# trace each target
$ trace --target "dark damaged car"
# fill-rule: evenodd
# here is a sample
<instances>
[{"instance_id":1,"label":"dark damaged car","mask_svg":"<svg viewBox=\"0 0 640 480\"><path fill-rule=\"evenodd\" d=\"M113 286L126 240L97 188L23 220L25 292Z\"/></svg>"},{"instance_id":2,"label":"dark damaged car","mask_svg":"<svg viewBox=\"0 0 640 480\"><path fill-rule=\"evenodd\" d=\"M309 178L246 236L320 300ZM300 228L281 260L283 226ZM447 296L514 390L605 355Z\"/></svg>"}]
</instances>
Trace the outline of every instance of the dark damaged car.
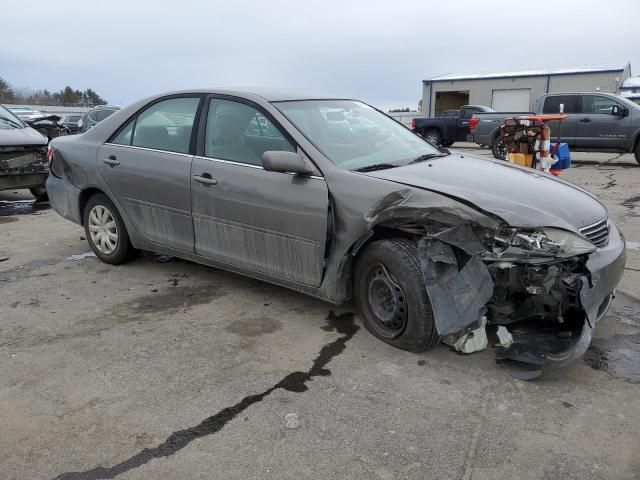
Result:
<instances>
[{"instance_id":1,"label":"dark damaged car","mask_svg":"<svg viewBox=\"0 0 640 480\"><path fill-rule=\"evenodd\" d=\"M163 253L233 271L297 290L338 304L354 298L365 326L376 336L394 346L416 352L432 348L440 339L459 351L470 353L487 347L487 331L499 337L498 359L510 359L532 365L521 377L530 379L565 366L578 358L588 349L597 320L606 312L625 266L625 241L597 198L576 185L529 169L441 151L373 107L350 99L285 92L220 90L178 92L145 99L118 112L81 136L53 140L51 174L47 184L53 207L65 217L84 226L91 249L105 262L120 265L140 249ZM353 118L373 128L352 129Z\"/></svg>"},{"instance_id":2,"label":"dark damaged car","mask_svg":"<svg viewBox=\"0 0 640 480\"><path fill-rule=\"evenodd\" d=\"M48 138L29 125L2 106L0 106L0 190L29 188L37 200L46 200L45 184L48 173L47 163L45 159Z\"/></svg>"}]
</instances>

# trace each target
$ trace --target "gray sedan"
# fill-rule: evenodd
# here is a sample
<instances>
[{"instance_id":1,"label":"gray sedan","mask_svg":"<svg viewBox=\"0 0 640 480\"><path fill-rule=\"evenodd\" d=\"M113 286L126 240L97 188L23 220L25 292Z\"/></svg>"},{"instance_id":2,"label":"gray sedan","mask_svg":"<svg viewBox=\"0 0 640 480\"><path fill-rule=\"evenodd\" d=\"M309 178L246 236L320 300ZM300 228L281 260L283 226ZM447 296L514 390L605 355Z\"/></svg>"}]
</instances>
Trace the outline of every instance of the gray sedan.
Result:
<instances>
[{"instance_id":1,"label":"gray sedan","mask_svg":"<svg viewBox=\"0 0 640 480\"><path fill-rule=\"evenodd\" d=\"M597 320L606 312L625 265L625 241L602 205L593 195L575 185L541 173L502 162L454 154L436 148L370 105L347 98L274 91L200 90L168 93L145 99L119 111L80 136L57 138L50 144L51 172L47 185L52 206L65 217L84 226L91 249L104 263L121 264L132 258L137 250L160 252L272 282L338 304L354 298L365 326L376 336L394 346L416 352L431 348L440 340L468 354L488 346L487 332L499 339L498 357L532 365L521 377L532 378L578 359L587 349Z\"/></svg>"}]
</instances>

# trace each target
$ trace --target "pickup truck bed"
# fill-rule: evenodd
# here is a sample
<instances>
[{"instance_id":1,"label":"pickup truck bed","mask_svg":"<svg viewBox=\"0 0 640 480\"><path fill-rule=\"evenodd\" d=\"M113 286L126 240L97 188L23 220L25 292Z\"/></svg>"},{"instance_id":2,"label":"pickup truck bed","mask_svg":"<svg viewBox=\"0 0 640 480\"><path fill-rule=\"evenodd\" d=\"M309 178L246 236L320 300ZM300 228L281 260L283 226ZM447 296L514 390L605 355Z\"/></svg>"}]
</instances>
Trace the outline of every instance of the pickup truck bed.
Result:
<instances>
[{"instance_id":1,"label":"pickup truck bed","mask_svg":"<svg viewBox=\"0 0 640 480\"><path fill-rule=\"evenodd\" d=\"M443 116L431 118L415 118L412 123L412 130L426 139L431 143L435 145L441 145L447 147L458 141L466 141L469 134L469 128L470 120L477 112L493 112L491 108L479 105L464 105L459 111L447 110L444 112Z\"/></svg>"}]
</instances>

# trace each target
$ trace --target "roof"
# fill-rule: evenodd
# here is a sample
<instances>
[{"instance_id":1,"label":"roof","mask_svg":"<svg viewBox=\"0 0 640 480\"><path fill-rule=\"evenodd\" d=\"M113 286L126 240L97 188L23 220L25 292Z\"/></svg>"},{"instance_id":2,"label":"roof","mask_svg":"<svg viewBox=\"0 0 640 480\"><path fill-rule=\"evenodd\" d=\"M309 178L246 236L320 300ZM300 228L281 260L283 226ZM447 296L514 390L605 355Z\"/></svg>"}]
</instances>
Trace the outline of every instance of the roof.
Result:
<instances>
[{"instance_id":1,"label":"roof","mask_svg":"<svg viewBox=\"0 0 640 480\"><path fill-rule=\"evenodd\" d=\"M222 87L220 88L200 88L167 92L153 96L155 98L168 95L181 94L214 94L236 96L242 97L253 96L260 97L265 100L270 102L303 100L352 99L346 96L333 94L308 92L290 89L257 87Z\"/></svg>"},{"instance_id":2,"label":"roof","mask_svg":"<svg viewBox=\"0 0 640 480\"><path fill-rule=\"evenodd\" d=\"M640 76L636 76L634 77L629 77L623 82L622 87L623 88L640 88Z\"/></svg>"},{"instance_id":3,"label":"roof","mask_svg":"<svg viewBox=\"0 0 640 480\"><path fill-rule=\"evenodd\" d=\"M443 81L464 80L487 79L501 78L522 77L549 76L596 73L621 72L625 70L624 66L620 67L612 66L604 66L600 67L581 67L564 69L548 70L543 69L494 73L466 74L446 74L437 76L424 80L424 82L434 82Z\"/></svg>"}]
</instances>

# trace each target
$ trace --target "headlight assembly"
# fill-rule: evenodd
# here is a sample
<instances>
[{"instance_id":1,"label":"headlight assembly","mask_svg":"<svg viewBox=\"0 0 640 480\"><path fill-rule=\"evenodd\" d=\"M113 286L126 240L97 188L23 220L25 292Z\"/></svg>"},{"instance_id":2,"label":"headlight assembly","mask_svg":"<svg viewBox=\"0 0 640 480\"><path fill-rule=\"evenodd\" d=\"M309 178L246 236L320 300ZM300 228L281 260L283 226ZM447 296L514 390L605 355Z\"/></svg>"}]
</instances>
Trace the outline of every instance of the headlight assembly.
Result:
<instances>
[{"instance_id":1,"label":"headlight assembly","mask_svg":"<svg viewBox=\"0 0 640 480\"><path fill-rule=\"evenodd\" d=\"M562 258L588 254L596 250L596 246L586 239L572 232L552 227L545 227L536 231L511 228L503 228L493 239L493 253L500 256L510 253L517 255L527 255L557 257Z\"/></svg>"}]
</instances>

